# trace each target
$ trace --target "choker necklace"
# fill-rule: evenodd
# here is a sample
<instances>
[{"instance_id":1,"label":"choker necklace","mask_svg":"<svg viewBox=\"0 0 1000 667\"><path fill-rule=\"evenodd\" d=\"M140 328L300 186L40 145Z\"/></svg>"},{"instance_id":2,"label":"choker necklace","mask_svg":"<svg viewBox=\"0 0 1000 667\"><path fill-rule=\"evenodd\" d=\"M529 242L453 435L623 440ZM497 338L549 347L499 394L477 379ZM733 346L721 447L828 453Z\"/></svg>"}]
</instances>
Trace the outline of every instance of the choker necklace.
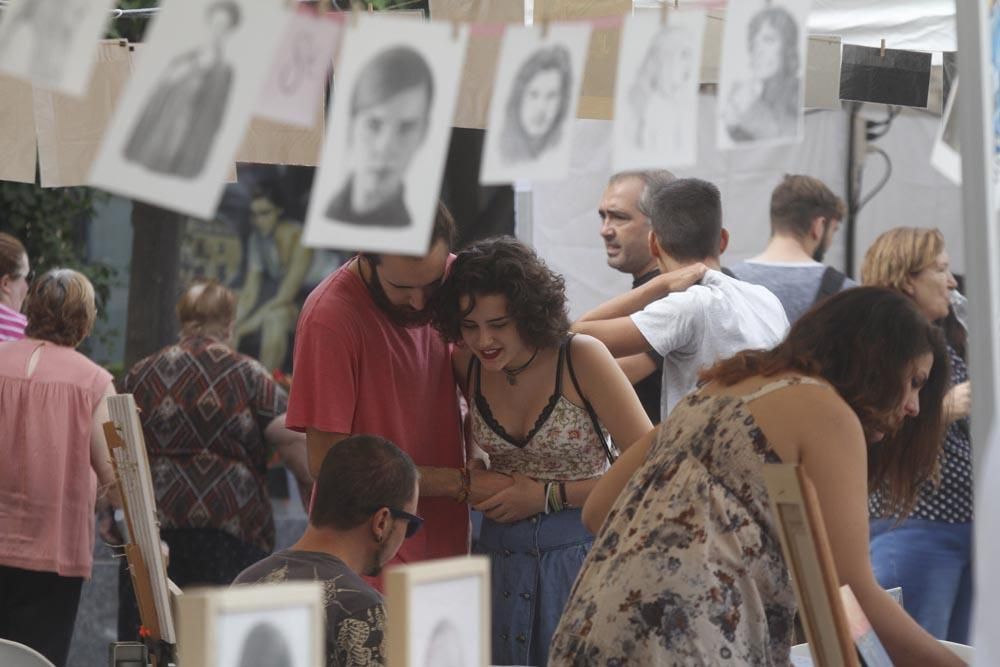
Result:
<instances>
[{"instance_id":1,"label":"choker necklace","mask_svg":"<svg viewBox=\"0 0 1000 667\"><path fill-rule=\"evenodd\" d=\"M516 377L530 366L538 354L539 348L536 349L529 359L523 364L513 369L509 369L505 367L501 369L506 376L507 383L512 386L516 385L517 381Z\"/></svg>"}]
</instances>

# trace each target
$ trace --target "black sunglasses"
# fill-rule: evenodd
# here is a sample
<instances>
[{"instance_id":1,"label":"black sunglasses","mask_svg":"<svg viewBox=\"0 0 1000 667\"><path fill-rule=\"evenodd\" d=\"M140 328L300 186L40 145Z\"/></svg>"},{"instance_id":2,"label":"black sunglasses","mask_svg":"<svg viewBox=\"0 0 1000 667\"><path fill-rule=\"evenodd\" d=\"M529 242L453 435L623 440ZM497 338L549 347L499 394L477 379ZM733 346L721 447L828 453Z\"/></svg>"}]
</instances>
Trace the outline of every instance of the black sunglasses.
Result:
<instances>
[{"instance_id":1,"label":"black sunglasses","mask_svg":"<svg viewBox=\"0 0 1000 667\"><path fill-rule=\"evenodd\" d=\"M424 518L404 511L386 507L392 517L399 519L403 519L407 521L407 526L405 536L408 539L417 533L424 522ZM370 509L371 514L379 511L382 507Z\"/></svg>"}]
</instances>

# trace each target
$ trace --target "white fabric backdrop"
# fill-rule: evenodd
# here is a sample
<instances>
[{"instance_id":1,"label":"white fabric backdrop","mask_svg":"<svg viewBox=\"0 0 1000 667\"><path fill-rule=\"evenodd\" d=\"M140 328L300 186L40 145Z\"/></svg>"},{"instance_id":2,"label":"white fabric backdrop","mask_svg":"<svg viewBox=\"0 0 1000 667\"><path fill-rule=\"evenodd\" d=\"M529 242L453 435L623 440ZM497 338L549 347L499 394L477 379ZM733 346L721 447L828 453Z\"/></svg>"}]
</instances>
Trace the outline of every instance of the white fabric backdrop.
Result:
<instances>
[{"instance_id":1,"label":"white fabric backdrop","mask_svg":"<svg viewBox=\"0 0 1000 667\"><path fill-rule=\"evenodd\" d=\"M553 269L565 275L572 317L629 288L631 278L607 267L596 209L610 173L611 125L609 121L577 120L570 178L565 181L533 184L531 196L518 200L530 204L530 228L521 232ZM732 238L723 263L730 264L759 253L769 237L768 209L770 193L784 173L806 173L822 179L837 193L844 197L847 153L848 113L841 111L821 111L806 115L804 143L797 146L722 152L715 150L711 123L702 122L699 131L699 161L697 167L677 171L678 175L702 177L717 184L722 192L725 224ZM857 268L869 243L881 232L896 225L935 226L943 230L956 272L964 270L959 190L929 167L929 157L938 117L919 113L905 113L897 118L888 134L874 144L887 151L893 162L893 175L884 189L862 210L857 227ZM868 192L884 172L880 156L871 156L866 163L863 191ZM826 261L843 268L844 233L837 235ZM714 117L715 96L701 95L701 119ZM881 118L881 110L875 109L872 117Z\"/></svg>"}]
</instances>

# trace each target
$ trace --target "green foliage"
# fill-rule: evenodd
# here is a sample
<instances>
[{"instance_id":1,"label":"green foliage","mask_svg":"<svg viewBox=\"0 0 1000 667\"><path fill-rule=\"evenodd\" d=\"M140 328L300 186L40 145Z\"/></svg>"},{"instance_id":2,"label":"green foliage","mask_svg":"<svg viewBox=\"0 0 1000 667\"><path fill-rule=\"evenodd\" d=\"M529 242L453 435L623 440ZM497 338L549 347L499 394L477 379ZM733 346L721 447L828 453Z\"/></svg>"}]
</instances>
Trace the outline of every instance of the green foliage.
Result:
<instances>
[{"instance_id":1,"label":"green foliage","mask_svg":"<svg viewBox=\"0 0 1000 667\"><path fill-rule=\"evenodd\" d=\"M115 269L103 263L85 261L85 226L93 216L96 197L104 196L88 188L60 188L44 189L36 185L6 182L0 182L0 229L17 237L26 247L32 268L36 275L54 267L73 268L86 275L94 285L99 314L103 313L117 274Z\"/></svg>"}]
</instances>

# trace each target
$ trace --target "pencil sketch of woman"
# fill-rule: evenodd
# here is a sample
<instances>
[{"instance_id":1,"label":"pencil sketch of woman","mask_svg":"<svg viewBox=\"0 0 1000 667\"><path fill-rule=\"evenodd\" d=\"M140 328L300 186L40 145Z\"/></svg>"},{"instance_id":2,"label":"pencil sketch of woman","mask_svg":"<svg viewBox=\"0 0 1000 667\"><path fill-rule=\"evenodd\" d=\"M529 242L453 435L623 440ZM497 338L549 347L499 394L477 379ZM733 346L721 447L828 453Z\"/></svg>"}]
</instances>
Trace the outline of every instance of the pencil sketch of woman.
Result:
<instances>
[{"instance_id":1,"label":"pencil sketch of woman","mask_svg":"<svg viewBox=\"0 0 1000 667\"><path fill-rule=\"evenodd\" d=\"M216 137L222 126L235 71L225 57L224 48L226 40L240 23L241 13L238 3L229 0L220 0L209 5L204 15L211 35L210 41L199 48L180 54L169 63L137 122L124 149L125 158L155 172L185 179L194 179L203 171Z\"/></svg>"},{"instance_id":2,"label":"pencil sketch of woman","mask_svg":"<svg viewBox=\"0 0 1000 667\"><path fill-rule=\"evenodd\" d=\"M559 143L563 126L569 110L573 76L570 54L567 47L557 44L538 49L521 66L515 76L505 109L504 123L499 141L500 155L505 164L533 161Z\"/></svg>"},{"instance_id":3,"label":"pencil sketch of woman","mask_svg":"<svg viewBox=\"0 0 1000 667\"><path fill-rule=\"evenodd\" d=\"M87 9L85 0L73 0L68 2L57 0L23 0L9 6L3 16L3 21L0 25L0 58L7 70L27 74L34 80L42 82L56 82L60 80L71 54L70 49L74 42L74 34Z\"/></svg>"},{"instance_id":4,"label":"pencil sketch of woman","mask_svg":"<svg viewBox=\"0 0 1000 667\"><path fill-rule=\"evenodd\" d=\"M727 131L733 142L744 142L797 136L801 109L798 42L799 26L790 12L781 6L770 6L756 13L748 24L748 39L750 79L734 83L723 112Z\"/></svg>"},{"instance_id":5,"label":"pencil sketch of woman","mask_svg":"<svg viewBox=\"0 0 1000 667\"><path fill-rule=\"evenodd\" d=\"M628 136L634 148L641 150L667 154L676 151L684 141L684 134L691 132L690 126L682 122L684 110L696 103L689 97L697 90L690 85L699 64L694 61L696 49L689 32L678 26L669 26L657 32L647 50L628 92L627 100L632 117L632 122Z\"/></svg>"}]
</instances>

